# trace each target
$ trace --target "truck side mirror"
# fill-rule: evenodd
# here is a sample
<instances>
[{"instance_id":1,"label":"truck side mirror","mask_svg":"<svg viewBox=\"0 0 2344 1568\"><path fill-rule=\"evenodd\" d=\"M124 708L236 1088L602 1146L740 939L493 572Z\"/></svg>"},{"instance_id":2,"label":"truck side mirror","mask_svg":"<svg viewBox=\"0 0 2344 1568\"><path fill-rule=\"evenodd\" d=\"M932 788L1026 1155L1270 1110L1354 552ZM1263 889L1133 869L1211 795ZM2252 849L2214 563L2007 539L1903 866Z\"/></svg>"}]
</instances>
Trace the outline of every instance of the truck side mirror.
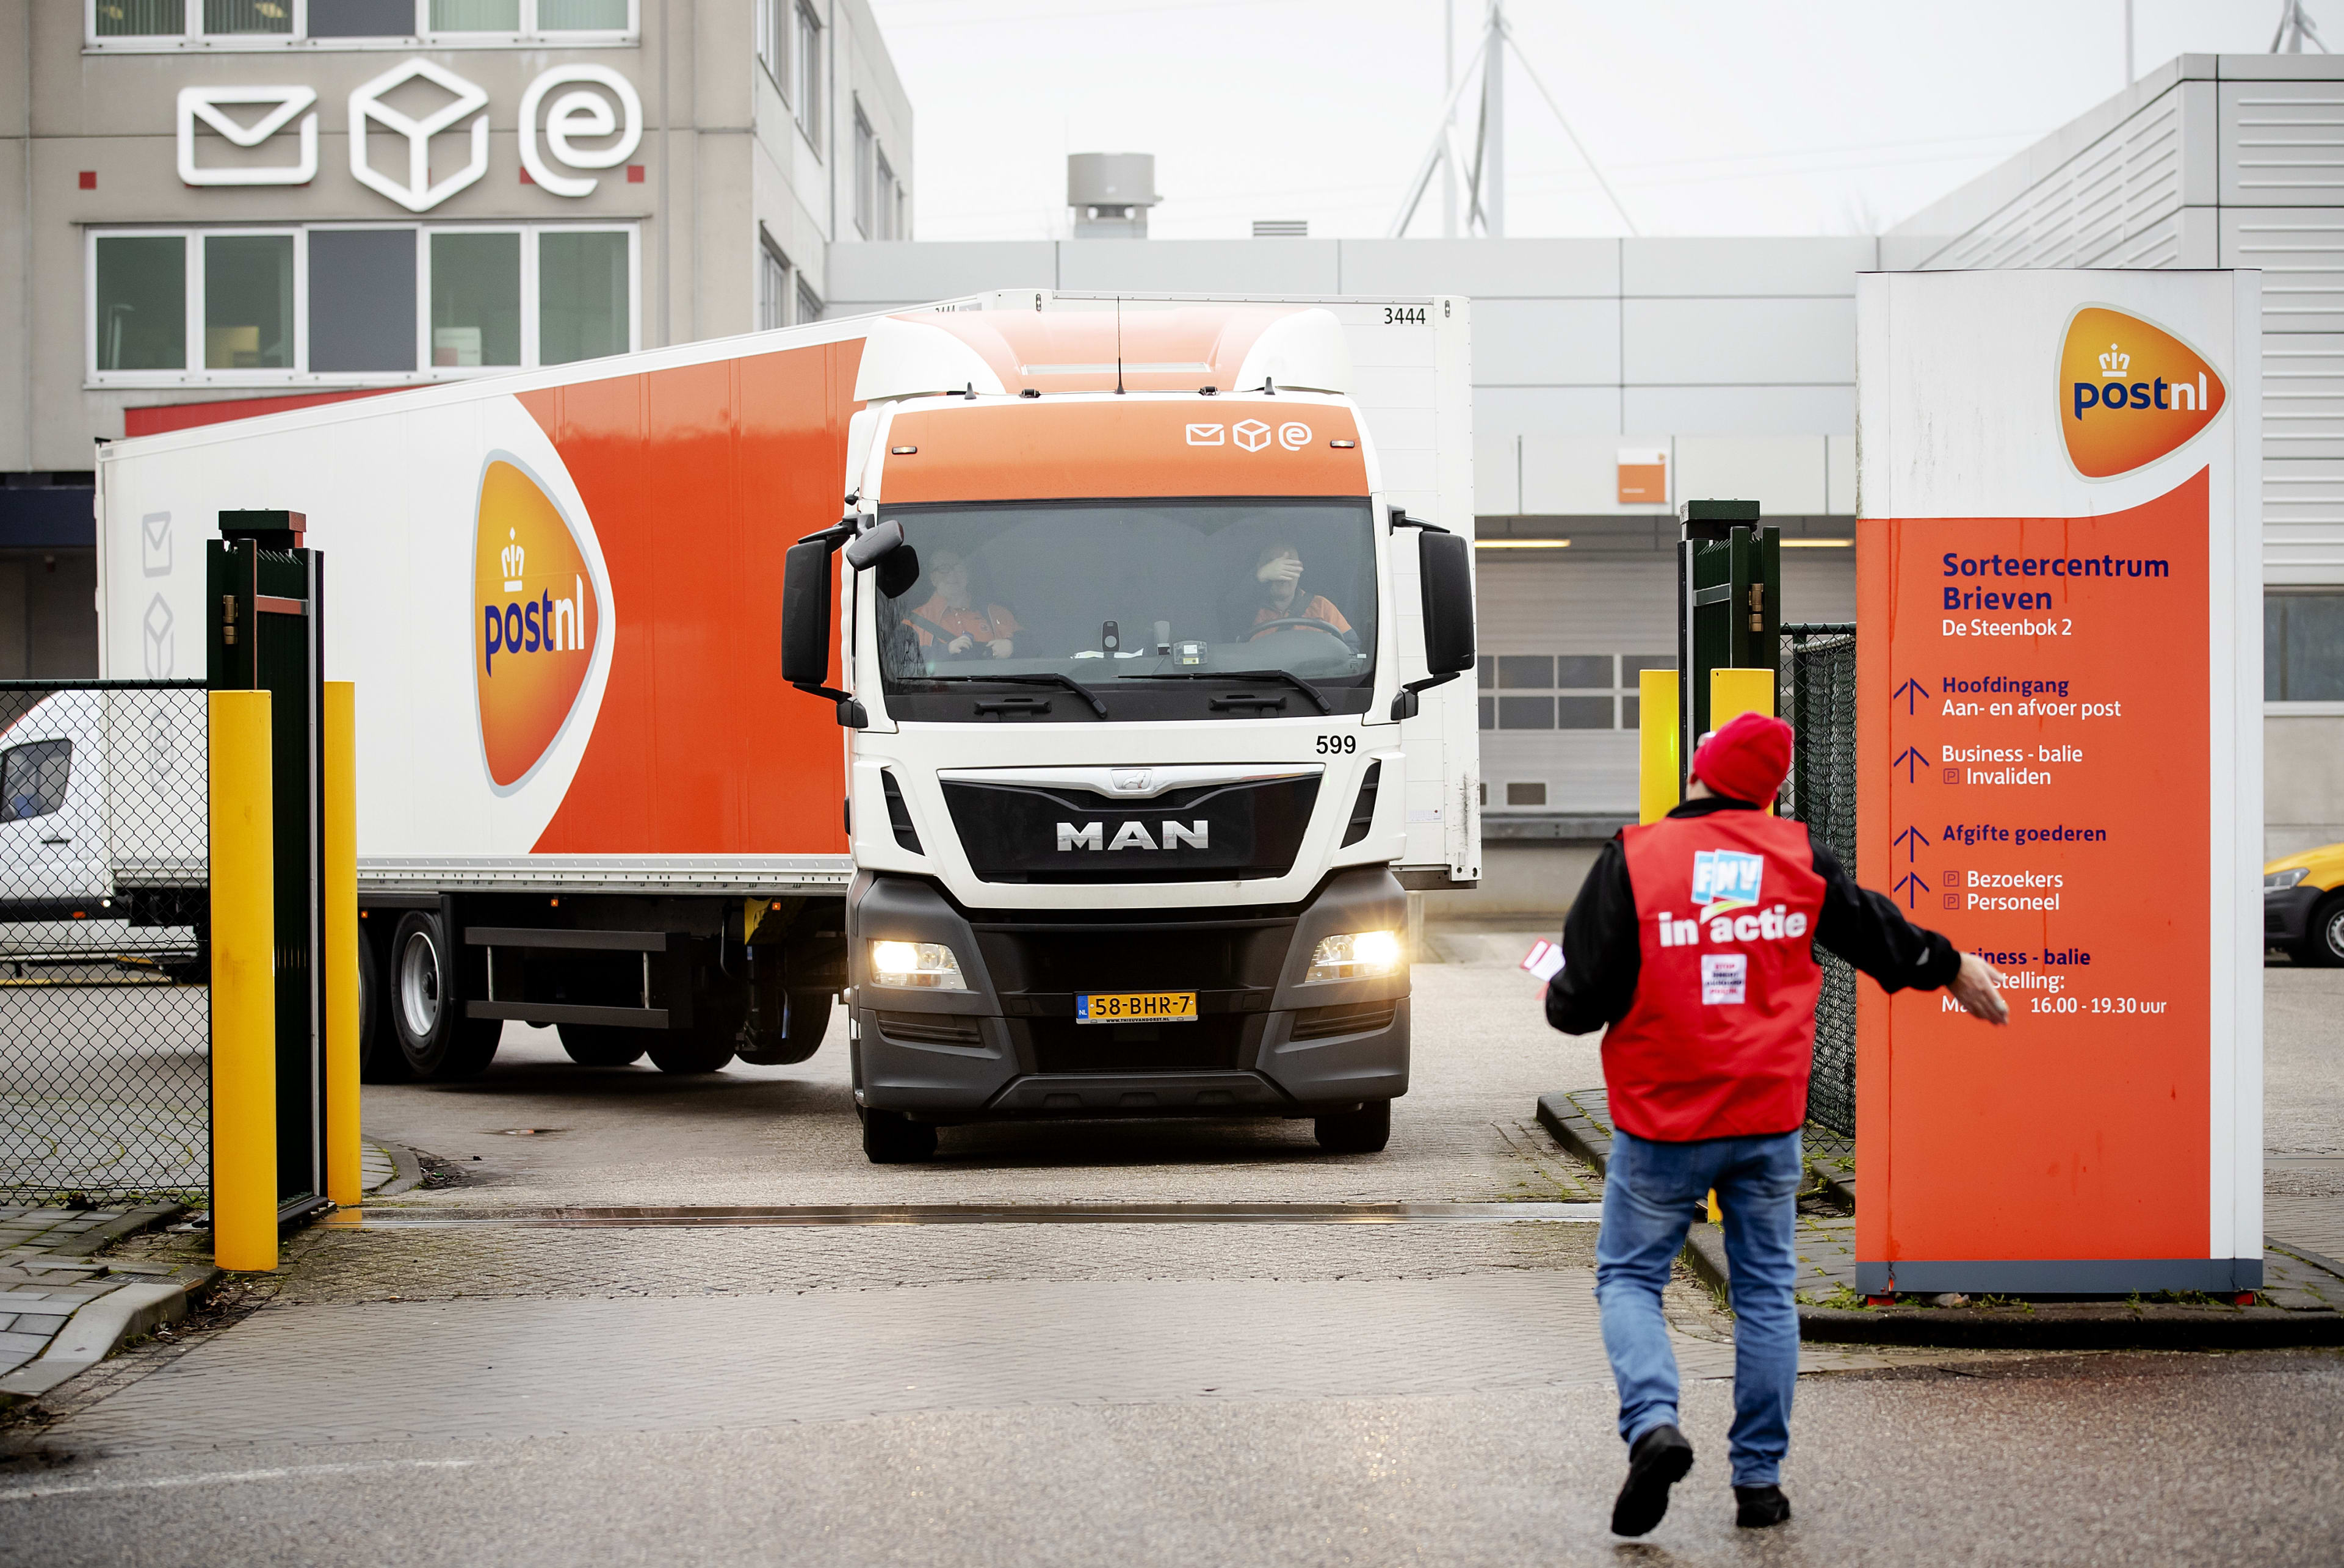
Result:
<instances>
[{"instance_id":1,"label":"truck side mirror","mask_svg":"<svg viewBox=\"0 0 2344 1568\"><path fill-rule=\"evenodd\" d=\"M1452 675L1476 667L1476 644L1471 576L1471 546L1467 540L1452 532L1426 531L1419 534L1419 569L1428 671L1438 675Z\"/></svg>"},{"instance_id":2,"label":"truck side mirror","mask_svg":"<svg viewBox=\"0 0 2344 1568\"><path fill-rule=\"evenodd\" d=\"M783 602L782 668L783 679L795 686L820 693L825 693L833 642L831 609L832 592L830 561L836 541L817 535L792 545L786 552Z\"/></svg>"}]
</instances>

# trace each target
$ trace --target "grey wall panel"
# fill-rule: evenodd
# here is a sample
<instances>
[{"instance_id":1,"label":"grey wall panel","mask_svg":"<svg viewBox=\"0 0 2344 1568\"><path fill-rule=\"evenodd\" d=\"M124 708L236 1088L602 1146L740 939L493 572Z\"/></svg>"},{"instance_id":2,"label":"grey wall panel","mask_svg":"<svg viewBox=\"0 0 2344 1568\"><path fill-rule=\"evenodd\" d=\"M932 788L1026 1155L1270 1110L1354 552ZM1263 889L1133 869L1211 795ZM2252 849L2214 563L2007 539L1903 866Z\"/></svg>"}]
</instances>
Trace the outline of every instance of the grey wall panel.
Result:
<instances>
[{"instance_id":1,"label":"grey wall panel","mask_svg":"<svg viewBox=\"0 0 2344 1568\"><path fill-rule=\"evenodd\" d=\"M1615 434L1622 430L1622 390L1617 387L1546 388L1499 388L1477 386L1474 391L1474 415L1476 433Z\"/></svg>"},{"instance_id":2,"label":"grey wall panel","mask_svg":"<svg viewBox=\"0 0 2344 1568\"><path fill-rule=\"evenodd\" d=\"M1616 384L1621 379L1621 304L1612 299L1477 299L1473 307L1474 379L1477 386Z\"/></svg>"},{"instance_id":3,"label":"grey wall panel","mask_svg":"<svg viewBox=\"0 0 2344 1568\"><path fill-rule=\"evenodd\" d=\"M2227 207L2220 211L2219 265L2226 268L2252 268L2263 270L2263 323L2267 333L2344 333L2344 207ZM2276 412L2266 403L2266 420Z\"/></svg>"},{"instance_id":4,"label":"grey wall panel","mask_svg":"<svg viewBox=\"0 0 2344 1568\"><path fill-rule=\"evenodd\" d=\"M1339 292L1336 240L1157 240L1067 241L1059 246L1059 286L1066 290L1328 295Z\"/></svg>"},{"instance_id":5,"label":"grey wall panel","mask_svg":"<svg viewBox=\"0 0 2344 1568\"><path fill-rule=\"evenodd\" d=\"M1610 239L1514 239L1494 242L1479 239L1348 239L1340 241L1341 289L1351 294L1465 294L1478 298L1506 298L1611 297L1620 288L1620 241Z\"/></svg>"},{"instance_id":6,"label":"grey wall panel","mask_svg":"<svg viewBox=\"0 0 2344 1568\"><path fill-rule=\"evenodd\" d=\"M418 232L411 228L314 230L308 237L309 369L323 372L410 372L417 369L417 341Z\"/></svg>"},{"instance_id":7,"label":"grey wall panel","mask_svg":"<svg viewBox=\"0 0 2344 1568\"><path fill-rule=\"evenodd\" d=\"M2227 207L2332 207L2344 203L2344 82L2329 81L2224 81L2218 86L2221 158L2220 199Z\"/></svg>"},{"instance_id":8,"label":"grey wall panel","mask_svg":"<svg viewBox=\"0 0 2344 1568\"><path fill-rule=\"evenodd\" d=\"M1622 291L1628 296L1834 296L1854 297L1855 274L1879 266L1877 242L1872 238L1631 238L1622 242Z\"/></svg>"},{"instance_id":9,"label":"grey wall panel","mask_svg":"<svg viewBox=\"0 0 2344 1568\"><path fill-rule=\"evenodd\" d=\"M1632 430L1767 434L1852 433L1855 425L1854 389L1853 386L1745 387L1628 387L1623 397L1623 417Z\"/></svg>"},{"instance_id":10,"label":"grey wall panel","mask_svg":"<svg viewBox=\"0 0 2344 1568\"><path fill-rule=\"evenodd\" d=\"M828 302L853 308L854 301L928 301L994 288L1056 288L1056 247L1050 241L1005 242L838 243L828 247Z\"/></svg>"},{"instance_id":11,"label":"grey wall panel","mask_svg":"<svg viewBox=\"0 0 2344 1568\"><path fill-rule=\"evenodd\" d=\"M1854 382L1854 301L1849 298L1712 298L1630 299L1625 304L1624 373L1629 384L1713 385ZM1657 427L1692 430L1702 427Z\"/></svg>"}]
</instances>

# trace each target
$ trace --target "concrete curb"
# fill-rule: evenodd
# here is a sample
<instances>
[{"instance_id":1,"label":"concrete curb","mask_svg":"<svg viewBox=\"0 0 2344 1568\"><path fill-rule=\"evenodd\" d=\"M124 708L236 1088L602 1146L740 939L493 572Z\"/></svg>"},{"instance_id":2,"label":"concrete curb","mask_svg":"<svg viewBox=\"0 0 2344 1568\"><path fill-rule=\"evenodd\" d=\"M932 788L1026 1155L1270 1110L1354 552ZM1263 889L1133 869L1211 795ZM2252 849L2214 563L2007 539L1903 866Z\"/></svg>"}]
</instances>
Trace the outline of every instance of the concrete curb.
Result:
<instances>
[{"instance_id":1,"label":"concrete curb","mask_svg":"<svg viewBox=\"0 0 2344 1568\"><path fill-rule=\"evenodd\" d=\"M2344 1314L2267 1308L2231 1308L2157 1304L2044 1303L2026 1308L1966 1308L1935 1310L1902 1307L1854 1310L1801 1307L1798 1312L1802 1340L1814 1342L1872 1343L1956 1348L2049 1350L2117 1349L2208 1351L2344 1345Z\"/></svg>"},{"instance_id":2,"label":"concrete curb","mask_svg":"<svg viewBox=\"0 0 2344 1568\"><path fill-rule=\"evenodd\" d=\"M369 1200L401 1194L421 1184L425 1174L415 1151L406 1147L379 1138L370 1138L367 1140L389 1158L395 1173L389 1181L363 1196Z\"/></svg>"},{"instance_id":3,"label":"concrete curb","mask_svg":"<svg viewBox=\"0 0 2344 1568\"><path fill-rule=\"evenodd\" d=\"M106 1359L126 1341L187 1315L190 1298L200 1294L220 1277L219 1270L206 1268L169 1279L126 1284L87 1302L73 1313L41 1355L0 1380L0 1409L40 1397Z\"/></svg>"}]
</instances>

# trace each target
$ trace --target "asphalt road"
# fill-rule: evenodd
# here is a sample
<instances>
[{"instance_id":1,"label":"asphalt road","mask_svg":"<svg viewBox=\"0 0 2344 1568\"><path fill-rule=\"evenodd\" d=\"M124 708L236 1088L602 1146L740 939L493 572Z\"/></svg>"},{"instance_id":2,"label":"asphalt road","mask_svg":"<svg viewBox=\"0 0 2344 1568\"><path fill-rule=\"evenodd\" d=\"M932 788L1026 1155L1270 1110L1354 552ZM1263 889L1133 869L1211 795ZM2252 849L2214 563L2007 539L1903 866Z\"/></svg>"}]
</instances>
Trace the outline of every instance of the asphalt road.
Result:
<instances>
[{"instance_id":1,"label":"asphalt road","mask_svg":"<svg viewBox=\"0 0 2344 1568\"><path fill-rule=\"evenodd\" d=\"M722 1559L827 1563L1823 1563L1904 1556L1940 1563L2335 1563L2344 1529L2344 1355L1966 1357L1810 1349L1786 1481L1799 1516L1763 1537L1733 1530L1723 1471L1731 1324L1689 1284L1670 1300L1699 1464L1647 1544L1620 1544L1603 1528L1622 1463L1591 1296L1591 1227L1582 1222L548 1227L497 1222L558 1206L1575 1199L1591 1187L1530 1121L1536 1093L1600 1081L1592 1047L1544 1031L1508 936L1457 941L1457 963L1417 970L1418 1074L1382 1156L1324 1156L1303 1124L1212 1123L947 1129L935 1165L874 1168L859 1156L837 1039L808 1064L679 1081L645 1068L575 1069L543 1034L514 1028L494 1070L476 1085L369 1090L369 1130L448 1160L463 1179L370 1208L377 1223L308 1232L247 1316L130 1351L76 1387L48 1424L0 1436L0 1563L656 1563ZM2270 1135L2316 1189L2344 1141L2337 1017L2344 973L2270 971Z\"/></svg>"}]
</instances>

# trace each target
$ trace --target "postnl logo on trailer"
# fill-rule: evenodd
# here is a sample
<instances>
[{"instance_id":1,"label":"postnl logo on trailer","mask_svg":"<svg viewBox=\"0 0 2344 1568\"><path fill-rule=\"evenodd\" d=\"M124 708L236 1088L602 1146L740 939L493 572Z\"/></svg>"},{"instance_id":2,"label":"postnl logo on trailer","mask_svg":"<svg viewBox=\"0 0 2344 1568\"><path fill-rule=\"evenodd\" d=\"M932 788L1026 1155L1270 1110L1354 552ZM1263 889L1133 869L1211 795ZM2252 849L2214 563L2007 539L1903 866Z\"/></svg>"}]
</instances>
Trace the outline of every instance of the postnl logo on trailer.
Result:
<instances>
[{"instance_id":1,"label":"postnl logo on trailer","mask_svg":"<svg viewBox=\"0 0 2344 1568\"><path fill-rule=\"evenodd\" d=\"M2129 314L2103 307L2086 307L2071 318L2062 351L2059 376L2060 420L2068 455L2076 470L2086 478L2109 478L2137 469L2177 450L2207 426L2219 411L2227 395L2222 379L2198 353L2172 335Z\"/></svg>"},{"instance_id":2,"label":"postnl logo on trailer","mask_svg":"<svg viewBox=\"0 0 2344 1568\"><path fill-rule=\"evenodd\" d=\"M501 790L516 785L528 776L560 736L590 673L600 618L591 572L567 518L517 460L492 455L483 472L478 511L473 621L474 672L484 754L492 783Z\"/></svg>"}]
</instances>

